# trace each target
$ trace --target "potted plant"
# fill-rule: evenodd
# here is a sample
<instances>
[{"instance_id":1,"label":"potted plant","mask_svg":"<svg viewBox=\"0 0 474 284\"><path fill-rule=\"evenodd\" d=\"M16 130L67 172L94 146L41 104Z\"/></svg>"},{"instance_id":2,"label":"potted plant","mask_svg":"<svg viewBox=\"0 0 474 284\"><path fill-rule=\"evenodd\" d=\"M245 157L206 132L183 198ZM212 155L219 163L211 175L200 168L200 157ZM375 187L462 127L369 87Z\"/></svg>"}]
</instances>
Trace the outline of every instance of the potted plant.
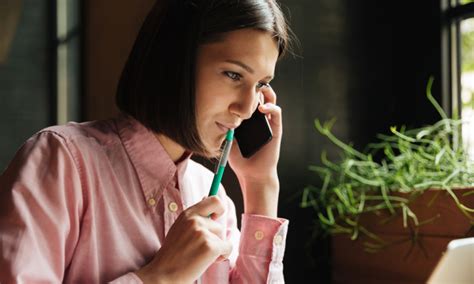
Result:
<instances>
[{"instance_id":1,"label":"potted plant","mask_svg":"<svg viewBox=\"0 0 474 284\"><path fill-rule=\"evenodd\" d=\"M368 145L367 150L362 152L343 142L333 135L331 131L332 122L321 124L319 120L315 120L316 129L342 150L341 160L337 162L330 162L323 151L321 166L310 166L310 170L318 174L322 181L319 187L309 186L304 190L301 206L314 208L319 228L332 236L332 252L331 256L332 278L335 283L353 283L357 281L365 283L425 283L451 239L471 236L474 222L474 164L463 147L460 135L462 120L448 118L430 92L433 78L427 84L427 97L442 117L438 122L418 129L406 129L406 127L391 127L389 135L378 135L378 141Z\"/></svg>"}]
</instances>

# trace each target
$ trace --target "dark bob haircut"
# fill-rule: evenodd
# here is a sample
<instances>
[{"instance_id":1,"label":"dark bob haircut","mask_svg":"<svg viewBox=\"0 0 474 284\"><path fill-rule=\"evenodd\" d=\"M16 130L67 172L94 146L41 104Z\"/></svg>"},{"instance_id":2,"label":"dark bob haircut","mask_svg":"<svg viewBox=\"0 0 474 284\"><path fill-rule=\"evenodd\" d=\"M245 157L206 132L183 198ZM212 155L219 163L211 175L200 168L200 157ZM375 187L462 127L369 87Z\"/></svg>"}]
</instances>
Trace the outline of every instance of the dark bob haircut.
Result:
<instances>
[{"instance_id":1,"label":"dark bob haircut","mask_svg":"<svg viewBox=\"0 0 474 284\"><path fill-rule=\"evenodd\" d=\"M197 49L200 44L219 41L223 33L245 28L251 28L269 32L278 44L280 59L289 49L289 29L282 12L275 0L157 0L144 21L122 73L117 89L116 102L121 111L131 116L156 133L164 134L188 150L203 155L208 154L198 134L195 115L195 69Z\"/></svg>"}]
</instances>

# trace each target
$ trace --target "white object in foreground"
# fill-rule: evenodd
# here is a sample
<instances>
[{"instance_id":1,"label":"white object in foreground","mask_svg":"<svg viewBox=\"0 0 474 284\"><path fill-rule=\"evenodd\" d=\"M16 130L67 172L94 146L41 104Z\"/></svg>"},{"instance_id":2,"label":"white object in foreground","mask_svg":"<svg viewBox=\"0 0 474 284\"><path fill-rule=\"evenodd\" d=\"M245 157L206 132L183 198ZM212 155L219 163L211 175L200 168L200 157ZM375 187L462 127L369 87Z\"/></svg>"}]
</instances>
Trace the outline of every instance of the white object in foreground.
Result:
<instances>
[{"instance_id":1,"label":"white object in foreground","mask_svg":"<svg viewBox=\"0 0 474 284\"><path fill-rule=\"evenodd\" d=\"M430 277L427 283L434 284L441 284L451 283L462 284L467 283L471 284L474 283L474 238L465 238L451 241L448 245L447 250L437 265Z\"/></svg>"}]
</instances>

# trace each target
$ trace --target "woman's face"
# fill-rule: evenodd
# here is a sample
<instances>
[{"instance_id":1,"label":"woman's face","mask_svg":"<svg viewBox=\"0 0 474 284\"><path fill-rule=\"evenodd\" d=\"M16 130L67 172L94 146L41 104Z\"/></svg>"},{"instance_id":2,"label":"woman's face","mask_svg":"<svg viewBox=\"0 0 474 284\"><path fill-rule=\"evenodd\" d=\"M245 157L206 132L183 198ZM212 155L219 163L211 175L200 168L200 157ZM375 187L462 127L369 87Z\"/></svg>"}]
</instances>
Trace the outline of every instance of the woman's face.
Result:
<instances>
[{"instance_id":1,"label":"woman's face","mask_svg":"<svg viewBox=\"0 0 474 284\"><path fill-rule=\"evenodd\" d=\"M223 39L218 42L201 45L198 51L197 58L196 81L196 118L198 131L203 144L212 156L217 156L221 145L229 128L237 128L244 119L248 119L256 109L259 102L262 98L261 89L272 80L278 56L278 49L277 44L270 33L253 29L241 29L226 33Z\"/></svg>"}]
</instances>

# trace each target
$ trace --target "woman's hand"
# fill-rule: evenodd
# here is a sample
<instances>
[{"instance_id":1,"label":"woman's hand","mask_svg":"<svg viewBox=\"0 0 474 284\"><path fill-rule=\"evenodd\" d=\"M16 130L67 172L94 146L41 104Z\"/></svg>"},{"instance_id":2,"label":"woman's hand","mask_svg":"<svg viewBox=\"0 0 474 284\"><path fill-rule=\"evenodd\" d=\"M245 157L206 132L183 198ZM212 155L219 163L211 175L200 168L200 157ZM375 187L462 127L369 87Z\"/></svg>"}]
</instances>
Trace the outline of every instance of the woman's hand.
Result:
<instances>
[{"instance_id":1,"label":"woman's hand","mask_svg":"<svg viewBox=\"0 0 474 284\"><path fill-rule=\"evenodd\" d=\"M272 140L264 146L248 159L242 156L238 147L238 142L234 141L235 145L233 145L229 158L229 163L237 176L243 192L245 211L247 213L276 217L279 189L279 183L277 171L282 134L282 112L280 107L276 105L276 94L270 86L262 89L265 104L259 106L258 110L266 115L270 124L273 134Z\"/></svg>"},{"instance_id":2,"label":"woman's hand","mask_svg":"<svg viewBox=\"0 0 474 284\"><path fill-rule=\"evenodd\" d=\"M182 212L170 229L162 246L151 262L135 273L141 278L144 283L191 283L197 279L209 266L217 260L221 260L225 259L230 255L232 248L231 242L225 240L225 231L222 225L214 220L224 213L225 208L217 196L207 198L193 206ZM212 218L208 218L209 214Z\"/></svg>"}]
</instances>

